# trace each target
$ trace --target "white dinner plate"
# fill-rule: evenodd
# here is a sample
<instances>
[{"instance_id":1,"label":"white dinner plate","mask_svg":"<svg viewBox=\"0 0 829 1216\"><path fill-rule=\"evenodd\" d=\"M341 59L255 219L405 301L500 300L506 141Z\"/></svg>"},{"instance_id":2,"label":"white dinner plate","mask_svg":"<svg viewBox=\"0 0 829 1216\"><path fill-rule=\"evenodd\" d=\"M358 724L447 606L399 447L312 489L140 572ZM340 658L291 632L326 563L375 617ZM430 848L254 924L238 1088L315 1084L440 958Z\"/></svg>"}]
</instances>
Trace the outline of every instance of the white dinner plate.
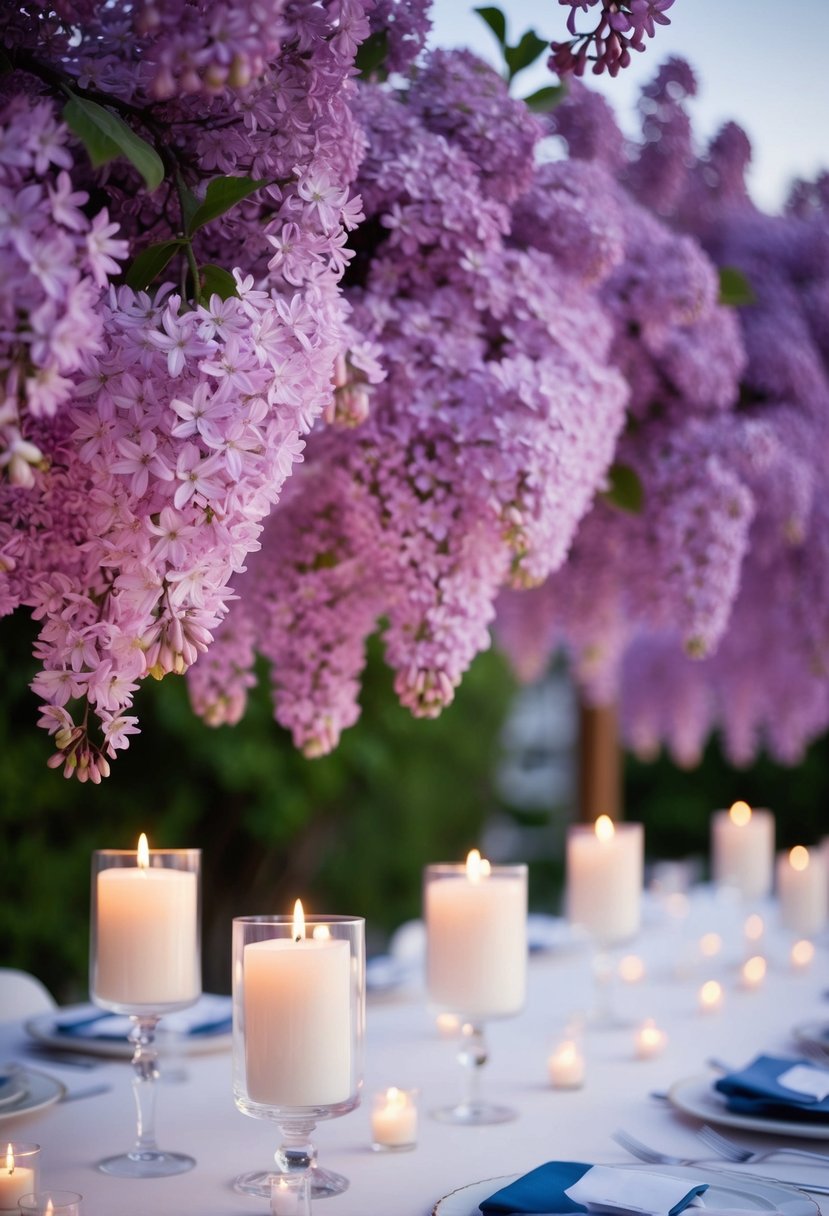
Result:
<instances>
[{"instance_id":1,"label":"white dinner plate","mask_svg":"<svg viewBox=\"0 0 829 1216\"><path fill-rule=\"evenodd\" d=\"M62 1051L116 1058L131 1059L135 1048L126 1038L96 1037L89 1035L71 1034L56 1028L54 1012L48 1012L29 1019L24 1023L26 1031L39 1042ZM170 1024L169 1018L161 1021L157 1032L156 1043L163 1063L165 1052L177 1055L192 1055L229 1050L232 1044L231 1032L224 1029L218 1032L206 1031L188 1034L165 1034L165 1023ZM85 1003L77 1006L62 1006L59 1012L64 1016L77 1010L79 1014L88 1007Z\"/></svg>"},{"instance_id":2,"label":"white dinner plate","mask_svg":"<svg viewBox=\"0 0 829 1216\"><path fill-rule=\"evenodd\" d=\"M18 1101L26 1090L21 1069L15 1065L0 1073L0 1109Z\"/></svg>"},{"instance_id":3,"label":"white dinner plate","mask_svg":"<svg viewBox=\"0 0 829 1216\"><path fill-rule=\"evenodd\" d=\"M727 1109L725 1096L714 1090L710 1073L686 1078L675 1083L668 1089L668 1099L678 1109L706 1122L774 1135L814 1139L829 1140L829 1120L822 1122L810 1122L806 1120L785 1120L746 1115Z\"/></svg>"},{"instance_id":4,"label":"white dinner plate","mask_svg":"<svg viewBox=\"0 0 829 1216\"><path fill-rule=\"evenodd\" d=\"M708 1189L693 1208L687 1210L698 1216L704 1216L706 1208L727 1209L731 1212L775 1212L785 1216L816 1216L821 1210L811 1198L794 1188L763 1180L748 1179L727 1171L722 1171L705 1166L683 1167L644 1165L619 1165L623 1169L642 1170L663 1175L708 1183ZM460 1188L439 1200L433 1209L432 1216L481 1216L479 1204L502 1187L516 1180L521 1174L485 1180Z\"/></svg>"},{"instance_id":5,"label":"white dinner plate","mask_svg":"<svg viewBox=\"0 0 829 1216\"><path fill-rule=\"evenodd\" d=\"M61 1099L66 1091L65 1086L58 1080L44 1073L26 1068L21 1068L19 1075L21 1086L21 1092L14 1102L9 1103L0 1108L0 1122L9 1121L48 1107Z\"/></svg>"}]
</instances>

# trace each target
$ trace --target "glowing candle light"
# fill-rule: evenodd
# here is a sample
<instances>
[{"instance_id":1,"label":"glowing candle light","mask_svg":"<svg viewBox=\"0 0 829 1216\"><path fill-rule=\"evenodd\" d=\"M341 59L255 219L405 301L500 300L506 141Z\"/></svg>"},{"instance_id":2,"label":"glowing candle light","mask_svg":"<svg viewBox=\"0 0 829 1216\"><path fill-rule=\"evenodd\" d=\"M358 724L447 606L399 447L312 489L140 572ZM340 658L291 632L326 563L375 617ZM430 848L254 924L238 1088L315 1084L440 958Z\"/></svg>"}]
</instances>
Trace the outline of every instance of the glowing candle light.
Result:
<instances>
[{"instance_id":1,"label":"glowing candle light","mask_svg":"<svg viewBox=\"0 0 829 1216\"><path fill-rule=\"evenodd\" d=\"M653 1018L649 1018L636 1030L635 1041L635 1054L638 1059L647 1059L654 1058L662 1053L667 1043L667 1033L658 1026Z\"/></svg>"},{"instance_id":2,"label":"glowing candle light","mask_svg":"<svg viewBox=\"0 0 829 1216\"><path fill-rule=\"evenodd\" d=\"M786 854L779 855L777 863L777 888L781 921L784 927L804 936L811 936L820 932L825 926L829 909L829 884L826 867L818 856L814 858L804 846L795 846Z\"/></svg>"},{"instance_id":3,"label":"glowing candle light","mask_svg":"<svg viewBox=\"0 0 829 1216\"><path fill-rule=\"evenodd\" d=\"M718 981L712 980L708 980L701 986L698 997L700 1010L704 1013L714 1013L721 1009L723 1002L723 990L721 985Z\"/></svg>"},{"instance_id":4,"label":"glowing candle light","mask_svg":"<svg viewBox=\"0 0 829 1216\"><path fill-rule=\"evenodd\" d=\"M9 1142L6 1149L4 1161L0 1169L0 1212L18 1213L18 1201L23 1196L37 1191L39 1146L35 1145Z\"/></svg>"},{"instance_id":5,"label":"glowing candle light","mask_svg":"<svg viewBox=\"0 0 829 1216\"><path fill-rule=\"evenodd\" d=\"M633 984L641 982L645 978L646 970L644 962L640 956L634 954L625 955L619 962L618 971L620 978L626 983Z\"/></svg>"},{"instance_id":6,"label":"glowing candle light","mask_svg":"<svg viewBox=\"0 0 829 1216\"><path fill-rule=\"evenodd\" d=\"M792 966L796 969L805 969L809 967L814 959L815 951L814 945L811 941L803 939L798 941L793 944L790 955Z\"/></svg>"},{"instance_id":7,"label":"glowing candle light","mask_svg":"<svg viewBox=\"0 0 829 1216\"><path fill-rule=\"evenodd\" d=\"M767 964L764 957L757 955L746 960L741 969L741 982L743 987L747 989L756 989L761 986L765 978L767 970Z\"/></svg>"},{"instance_id":8,"label":"glowing candle light","mask_svg":"<svg viewBox=\"0 0 829 1216\"><path fill-rule=\"evenodd\" d=\"M699 943L699 949L700 953L703 957L710 958L714 957L720 953L722 949L723 943L721 936L715 932L708 932L701 937Z\"/></svg>"},{"instance_id":9,"label":"glowing candle light","mask_svg":"<svg viewBox=\"0 0 829 1216\"><path fill-rule=\"evenodd\" d=\"M415 1091L392 1087L375 1096L371 1123L372 1131L372 1146L375 1150L394 1149L398 1150L413 1148L417 1139L417 1108Z\"/></svg>"},{"instance_id":10,"label":"glowing candle light","mask_svg":"<svg viewBox=\"0 0 829 1216\"><path fill-rule=\"evenodd\" d=\"M644 832L640 823L615 824L607 815L601 815L592 826L580 824L570 826L567 835L566 863L567 877L567 915L570 922L582 926L599 942L606 945L630 939L637 933L640 925L643 875Z\"/></svg>"},{"instance_id":11,"label":"glowing candle light","mask_svg":"<svg viewBox=\"0 0 829 1216\"><path fill-rule=\"evenodd\" d=\"M579 1088L584 1084L586 1072L585 1058L574 1040L564 1040L556 1048L547 1061L549 1078L553 1087L560 1089L574 1089Z\"/></svg>"},{"instance_id":12,"label":"glowing candle light","mask_svg":"<svg viewBox=\"0 0 829 1216\"><path fill-rule=\"evenodd\" d=\"M768 809L752 809L746 802L738 801L733 804L729 811L716 811L711 818L711 843L713 879L717 885L736 888L745 899L764 898L771 890L774 859L774 817Z\"/></svg>"}]
</instances>

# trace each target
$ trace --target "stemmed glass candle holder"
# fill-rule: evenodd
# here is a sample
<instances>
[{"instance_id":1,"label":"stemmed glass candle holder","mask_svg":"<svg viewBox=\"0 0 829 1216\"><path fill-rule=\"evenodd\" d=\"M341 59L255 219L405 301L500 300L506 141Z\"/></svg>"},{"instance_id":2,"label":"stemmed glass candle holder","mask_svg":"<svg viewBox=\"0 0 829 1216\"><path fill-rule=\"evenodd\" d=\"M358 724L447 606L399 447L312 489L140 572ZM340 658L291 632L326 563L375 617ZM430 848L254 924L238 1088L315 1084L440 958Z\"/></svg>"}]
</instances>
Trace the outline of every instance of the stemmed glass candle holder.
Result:
<instances>
[{"instance_id":1,"label":"stemmed glass candle holder","mask_svg":"<svg viewBox=\"0 0 829 1216\"><path fill-rule=\"evenodd\" d=\"M109 1174L132 1178L168 1176L184 1172L196 1164L191 1156L159 1150L155 1137L155 1092L159 1072L155 1033L161 1016L193 1005L201 994L199 889L200 849L155 849L150 851L142 833L137 850L98 850L93 854L92 875L91 954L90 992L94 1003L111 1012L129 1015L132 1025L128 1037L133 1046L133 1087L137 1110L136 1142L129 1152L100 1161L99 1168Z\"/></svg>"},{"instance_id":2,"label":"stemmed glass candle holder","mask_svg":"<svg viewBox=\"0 0 829 1216\"><path fill-rule=\"evenodd\" d=\"M427 987L430 1004L435 1011L456 1013L463 1018L458 1054L466 1083L459 1103L430 1112L441 1121L464 1125L479 1125L506 1122L517 1115L512 1108L483 1100L480 1093L480 1073L489 1056L483 1026L489 1020L518 1014L525 1001L527 946L527 869L525 865L491 865L472 849L465 864L432 864L424 872L424 915L427 937Z\"/></svg>"},{"instance_id":3,"label":"stemmed glass candle holder","mask_svg":"<svg viewBox=\"0 0 829 1216\"><path fill-rule=\"evenodd\" d=\"M590 1015L591 1024L598 1027L611 1027L623 1024L611 1005L610 988L613 972L611 951L613 947L631 939L639 932L644 866L644 833L642 823L615 823L606 815L601 815L593 825L575 824L568 828L566 854L567 919L573 924L581 927L589 934L594 946L593 970L596 983L597 1003Z\"/></svg>"},{"instance_id":4,"label":"stemmed glass candle holder","mask_svg":"<svg viewBox=\"0 0 829 1216\"><path fill-rule=\"evenodd\" d=\"M310 1171L312 1197L320 1198L340 1193L348 1187L348 1179L318 1166L311 1134L319 1121L345 1115L359 1105L365 1014L364 919L345 916L305 916L298 900L292 916L246 916L233 920L233 1088L236 1105L246 1115L275 1122L283 1139L275 1155L275 1167L238 1175L232 1186L243 1193L269 1198L280 1176L290 1177Z\"/></svg>"}]
</instances>

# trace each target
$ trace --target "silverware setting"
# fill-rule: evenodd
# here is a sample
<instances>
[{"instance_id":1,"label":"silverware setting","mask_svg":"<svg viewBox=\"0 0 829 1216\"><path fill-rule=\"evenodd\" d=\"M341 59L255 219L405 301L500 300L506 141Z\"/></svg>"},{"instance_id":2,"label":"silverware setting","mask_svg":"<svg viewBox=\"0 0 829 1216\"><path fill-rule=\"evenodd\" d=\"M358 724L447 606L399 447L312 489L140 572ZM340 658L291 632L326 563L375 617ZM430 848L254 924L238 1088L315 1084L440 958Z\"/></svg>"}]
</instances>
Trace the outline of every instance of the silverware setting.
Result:
<instances>
[{"instance_id":1,"label":"silverware setting","mask_svg":"<svg viewBox=\"0 0 829 1216\"><path fill-rule=\"evenodd\" d=\"M683 1157L662 1152L644 1143L620 1128L613 1134L612 1139L633 1156L646 1163L682 1166L694 1166L703 1164L715 1168L724 1168L727 1162L721 1152L718 1159L695 1157ZM769 1183L776 1183L787 1186L794 1186L811 1193L829 1195L829 1186L823 1186L807 1182L794 1182L790 1179L778 1179L739 1171L741 1176ZM829 1163L827 1157L820 1154L811 1154L802 1149L797 1155L804 1153L811 1159L818 1158L824 1165ZM794 1151L781 1148L769 1151L768 1156ZM733 1166L741 1163L732 1157L728 1159ZM755 1161L759 1158L752 1155L751 1160Z\"/></svg>"}]
</instances>

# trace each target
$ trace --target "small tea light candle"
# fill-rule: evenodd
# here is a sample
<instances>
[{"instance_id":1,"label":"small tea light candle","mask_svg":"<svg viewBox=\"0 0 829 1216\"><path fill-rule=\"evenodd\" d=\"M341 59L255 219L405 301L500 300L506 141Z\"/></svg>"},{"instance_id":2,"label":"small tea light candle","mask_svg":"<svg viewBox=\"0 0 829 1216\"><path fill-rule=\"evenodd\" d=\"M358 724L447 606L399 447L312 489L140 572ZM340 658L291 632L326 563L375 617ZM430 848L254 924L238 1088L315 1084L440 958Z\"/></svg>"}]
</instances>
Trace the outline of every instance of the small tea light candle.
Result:
<instances>
[{"instance_id":1,"label":"small tea light candle","mask_svg":"<svg viewBox=\"0 0 829 1216\"><path fill-rule=\"evenodd\" d=\"M64 1190L50 1190L31 1194L21 1197L18 1203L17 1215L30 1216L80 1216L82 1196L78 1193Z\"/></svg>"},{"instance_id":2,"label":"small tea light candle","mask_svg":"<svg viewBox=\"0 0 829 1216\"><path fill-rule=\"evenodd\" d=\"M548 1071L551 1084L554 1088L565 1089L574 1089L579 1088L584 1084L586 1069L584 1057L577 1044L574 1040L566 1040L559 1044L548 1060Z\"/></svg>"},{"instance_id":3,"label":"small tea light candle","mask_svg":"<svg viewBox=\"0 0 829 1216\"><path fill-rule=\"evenodd\" d=\"M763 937L765 930L765 925L762 917L759 914L755 913L747 917L744 926L744 935L747 941L753 943L759 942Z\"/></svg>"},{"instance_id":4,"label":"small tea light candle","mask_svg":"<svg viewBox=\"0 0 829 1216\"><path fill-rule=\"evenodd\" d=\"M639 983L644 979L645 973L645 965L642 959L638 955L630 954L624 956L620 961L618 967L618 972L620 977L625 983L632 984Z\"/></svg>"},{"instance_id":5,"label":"small tea light candle","mask_svg":"<svg viewBox=\"0 0 829 1216\"><path fill-rule=\"evenodd\" d=\"M457 1037L460 1032L462 1022L460 1017L454 1013L443 1012L438 1014L435 1020L435 1024L440 1037L449 1039Z\"/></svg>"},{"instance_id":6,"label":"small tea light candle","mask_svg":"<svg viewBox=\"0 0 829 1216\"><path fill-rule=\"evenodd\" d=\"M667 1033L657 1026L654 1018L649 1018L636 1030L635 1041L635 1053L637 1059L651 1059L661 1054L667 1043Z\"/></svg>"},{"instance_id":7,"label":"small tea light candle","mask_svg":"<svg viewBox=\"0 0 829 1216\"><path fill-rule=\"evenodd\" d=\"M808 849L802 846L795 846L789 853L780 855L777 861L777 890L779 901L781 922L785 928L803 935L813 935L821 931L826 923L829 910L829 894L827 876L827 869L819 855L812 857Z\"/></svg>"},{"instance_id":8,"label":"small tea light candle","mask_svg":"<svg viewBox=\"0 0 829 1216\"><path fill-rule=\"evenodd\" d=\"M699 951L702 956L706 958L713 958L721 952L723 945L722 937L717 932L708 932L701 937L698 944Z\"/></svg>"},{"instance_id":9,"label":"small tea light candle","mask_svg":"<svg viewBox=\"0 0 829 1216\"><path fill-rule=\"evenodd\" d=\"M698 1000L700 1011L704 1013L714 1013L721 1009L723 1002L723 990L721 984L717 981L711 980L704 983L699 990Z\"/></svg>"},{"instance_id":10,"label":"small tea light candle","mask_svg":"<svg viewBox=\"0 0 829 1216\"><path fill-rule=\"evenodd\" d=\"M735 888L746 900L766 897L771 889L773 872L775 823L772 813L766 809L753 809L746 803L738 800L727 810L714 811L711 821L711 844L713 877L716 885Z\"/></svg>"},{"instance_id":11,"label":"small tea light candle","mask_svg":"<svg viewBox=\"0 0 829 1216\"><path fill-rule=\"evenodd\" d=\"M372 1130L372 1148L376 1151L414 1149L417 1138L417 1118L416 1091L392 1087L375 1095L371 1124Z\"/></svg>"},{"instance_id":12,"label":"small tea light candle","mask_svg":"<svg viewBox=\"0 0 829 1216\"><path fill-rule=\"evenodd\" d=\"M814 959L815 949L814 944L808 940L803 939L794 943L791 950L790 958L793 969L805 969L809 967Z\"/></svg>"},{"instance_id":13,"label":"small tea light candle","mask_svg":"<svg viewBox=\"0 0 829 1216\"><path fill-rule=\"evenodd\" d=\"M289 1175L271 1176L271 1216L311 1216L311 1202L309 1177L307 1173L301 1173L296 1176Z\"/></svg>"},{"instance_id":14,"label":"small tea light candle","mask_svg":"<svg viewBox=\"0 0 829 1216\"><path fill-rule=\"evenodd\" d=\"M744 988L754 990L761 986L765 978L767 970L767 963L764 957L757 955L746 960L741 969L741 983Z\"/></svg>"},{"instance_id":15,"label":"small tea light candle","mask_svg":"<svg viewBox=\"0 0 829 1216\"><path fill-rule=\"evenodd\" d=\"M17 1142L7 1142L5 1154L0 1157L0 1212L18 1213L18 1203L21 1198L38 1190L40 1145Z\"/></svg>"}]
</instances>

